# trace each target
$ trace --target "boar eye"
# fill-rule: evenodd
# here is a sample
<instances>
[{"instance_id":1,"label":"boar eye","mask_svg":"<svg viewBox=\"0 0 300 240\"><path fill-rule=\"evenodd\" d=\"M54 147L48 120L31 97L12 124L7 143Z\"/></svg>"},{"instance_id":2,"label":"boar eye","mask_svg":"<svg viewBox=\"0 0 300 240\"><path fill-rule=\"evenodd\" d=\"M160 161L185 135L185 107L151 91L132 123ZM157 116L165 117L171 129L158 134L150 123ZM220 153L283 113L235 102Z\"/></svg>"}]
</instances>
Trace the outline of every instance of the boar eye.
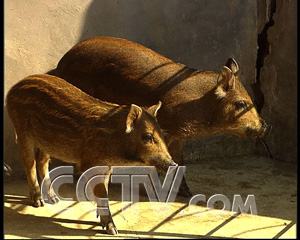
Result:
<instances>
[{"instance_id":1,"label":"boar eye","mask_svg":"<svg viewBox=\"0 0 300 240\"><path fill-rule=\"evenodd\" d=\"M145 142L156 142L154 137L153 134L149 133L145 133L147 134L142 135L142 140Z\"/></svg>"},{"instance_id":2,"label":"boar eye","mask_svg":"<svg viewBox=\"0 0 300 240\"><path fill-rule=\"evenodd\" d=\"M241 109L246 110L248 109L248 103L245 101L239 101L235 103L235 105L236 109L241 110Z\"/></svg>"}]
</instances>

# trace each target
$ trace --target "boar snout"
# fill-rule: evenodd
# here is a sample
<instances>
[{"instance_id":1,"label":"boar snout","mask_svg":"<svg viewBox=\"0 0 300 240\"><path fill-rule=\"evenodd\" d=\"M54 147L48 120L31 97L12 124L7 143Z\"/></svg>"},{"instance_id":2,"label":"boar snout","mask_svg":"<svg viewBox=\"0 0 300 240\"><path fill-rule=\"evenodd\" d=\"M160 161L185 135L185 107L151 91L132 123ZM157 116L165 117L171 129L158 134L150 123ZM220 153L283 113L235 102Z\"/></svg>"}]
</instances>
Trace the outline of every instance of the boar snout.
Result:
<instances>
[{"instance_id":1,"label":"boar snout","mask_svg":"<svg viewBox=\"0 0 300 240\"><path fill-rule=\"evenodd\" d=\"M261 120L261 124L262 128L261 126L262 131L261 138L265 138L271 130L272 129L272 125L268 124L262 119Z\"/></svg>"},{"instance_id":2,"label":"boar snout","mask_svg":"<svg viewBox=\"0 0 300 240\"><path fill-rule=\"evenodd\" d=\"M259 138L264 139L271 130L272 128L272 126L268 124L262 119L260 119L260 121L259 128L254 129L250 127L250 128L247 129L247 137L254 138Z\"/></svg>"},{"instance_id":3,"label":"boar snout","mask_svg":"<svg viewBox=\"0 0 300 240\"><path fill-rule=\"evenodd\" d=\"M167 158L169 159L166 159L159 164L156 164L159 169L165 172L167 172L170 166L178 167L178 164L173 161L172 158ZM171 170L170 174L172 172Z\"/></svg>"},{"instance_id":4,"label":"boar snout","mask_svg":"<svg viewBox=\"0 0 300 240\"><path fill-rule=\"evenodd\" d=\"M178 167L178 164L176 163L171 159L167 160L167 163L169 163L169 166L173 166Z\"/></svg>"}]
</instances>

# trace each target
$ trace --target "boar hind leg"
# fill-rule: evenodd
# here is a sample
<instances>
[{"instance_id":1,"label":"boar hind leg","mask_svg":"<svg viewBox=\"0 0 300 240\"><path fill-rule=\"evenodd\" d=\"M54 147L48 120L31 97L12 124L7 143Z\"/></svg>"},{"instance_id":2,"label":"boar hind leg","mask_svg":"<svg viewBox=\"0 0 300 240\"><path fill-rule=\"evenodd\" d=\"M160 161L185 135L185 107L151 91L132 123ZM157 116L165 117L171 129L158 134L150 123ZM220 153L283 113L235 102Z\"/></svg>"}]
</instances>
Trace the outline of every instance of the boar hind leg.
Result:
<instances>
[{"instance_id":1,"label":"boar hind leg","mask_svg":"<svg viewBox=\"0 0 300 240\"><path fill-rule=\"evenodd\" d=\"M30 196L33 206L37 207L44 206L44 201L42 200L40 188L37 178L36 163L34 156L34 145L32 141L29 137L20 135L18 133L18 142L21 148L22 159L24 165L28 183Z\"/></svg>"},{"instance_id":2,"label":"boar hind leg","mask_svg":"<svg viewBox=\"0 0 300 240\"><path fill-rule=\"evenodd\" d=\"M50 186L51 184L49 176L49 169L50 155L46 153L39 149L38 148L36 160L37 164L38 173L39 175L40 183L41 185L43 181L45 181L47 182L47 186ZM48 190L48 196L49 203L53 203L54 204L58 202L59 200L52 188Z\"/></svg>"},{"instance_id":3,"label":"boar hind leg","mask_svg":"<svg viewBox=\"0 0 300 240\"><path fill-rule=\"evenodd\" d=\"M170 154L175 162L179 165L183 165L184 164L183 157L183 140L175 140L171 142L168 147ZM191 197L192 195L192 193L188 186L186 182L185 177L183 177L182 180L179 190L178 195L182 196L183 197Z\"/></svg>"},{"instance_id":4,"label":"boar hind leg","mask_svg":"<svg viewBox=\"0 0 300 240\"><path fill-rule=\"evenodd\" d=\"M104 184L99 184L95 186L94 191L95 196L98 198L97 203L97 216L100 215L100 224L104 230L104 227L109 235L117 235L118 233L117 229L113 221L110 210L109 206L108 195L108 187L110 176L110 174L108 174L105 180ZM99 198L103 198L100 201Z\"/></svg>"}]
</instances>

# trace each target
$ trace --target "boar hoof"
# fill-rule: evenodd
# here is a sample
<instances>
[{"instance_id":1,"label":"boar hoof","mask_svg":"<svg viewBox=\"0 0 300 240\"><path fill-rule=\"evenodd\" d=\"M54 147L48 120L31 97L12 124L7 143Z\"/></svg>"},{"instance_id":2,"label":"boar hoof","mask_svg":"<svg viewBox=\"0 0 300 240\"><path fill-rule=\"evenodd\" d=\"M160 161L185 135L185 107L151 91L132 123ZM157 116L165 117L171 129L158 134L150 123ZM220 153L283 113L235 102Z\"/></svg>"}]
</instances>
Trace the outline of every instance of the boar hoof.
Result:
<instances>
[{"instance_id":1,"label":"boar hoof","mask_svg":"<svg viewBox=\"0 0 300 240\"><path fill-rule=\"evenodd\" d=\"M32 200L34 208L35 207L40 207L44 206L45 203L44 202L41 197L41 195L39 198L35 199Z\"/></svg>"},{"instance_id":2,"label":"boar hoof","mask_svg":"<svg viewBox=\"0 0 300 240\"><path fill-rule=\"evenodd\" d=\"M108 230L106 230L108 234L111 235L117 235L118 233L118 232L115 226L111 221L110 224L109 222L106 229Z\"/></svg>"},{"instance_id":3,"label":"boar hoof","mask_svg":"<svg viewBox=\"0 0 300 240\"><path fill-rule=\"evenodd\" d=\"M59 202L60 200L57 196L53 190L49 192L48 192L46 196L45 202L49 204L55 204Z\"/></svg>"},{"instance_id":4,"label":"boar hoof","mask_svg":"<svg viewBox=\"0 0 300 240\"><path fill-rule=\"evenodd\" d=\"M51 189L48 194L49 202L49 203L54 204L58 203L59 201L59 199L55 193L53 189Z\"/></svg>"},{"instance_id":5,"label":"boar hoof","mask_svg":"<svg viewBox=\"0 0 300 240\"><path fill-rule=\"evenodd\" d=\"M33 203L33 206L36 207L40 207L44 206L44 201L41 199L37 200L36 199Z\"/></svg>"},{"instance_id":6,"label":"boar hoof","mask_svg":"<svg viewBox=\"0 0 300 240\"><path fill-rule=\"evenodd\" d=\"M44 206L45 203L44 202L41 196L40 191L33 191L35 192L30 192L30 197L34 207L40 207Z\"/></svg>"},{"instance_id":7,"label":"boar hoof","mask_svg":"<svg viewBox=\"0 0 300 240\"><path fill-rule=\"evenodd\" d=\"M56 196L51 196L50 199L51 203L55 204L59 202L59 198L55 195Z\"/></svg>"}]
</instances>

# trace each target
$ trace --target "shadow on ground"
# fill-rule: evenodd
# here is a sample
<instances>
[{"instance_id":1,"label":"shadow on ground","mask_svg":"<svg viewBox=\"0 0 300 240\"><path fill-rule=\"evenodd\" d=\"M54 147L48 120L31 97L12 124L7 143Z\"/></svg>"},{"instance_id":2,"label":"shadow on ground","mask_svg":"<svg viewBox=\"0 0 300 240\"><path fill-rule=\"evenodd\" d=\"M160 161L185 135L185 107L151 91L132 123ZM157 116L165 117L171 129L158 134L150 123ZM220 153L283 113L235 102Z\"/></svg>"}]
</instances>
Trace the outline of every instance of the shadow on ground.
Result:
<instances>
[{"instance_id":1,"label":"shadow on ground","mask_svg":"<svg viewBox=\"0 0 300 240\"><path fill-rule=\"evenodd\" d=\"M248 195L254 195L258 214L261 218L268 217L280 219L290 228L297 220L297 187L296 168L295 164L278 162L265 158L253 156L246 156L241 158L204 161L200 164L191 164L187 166L186 179L194 195L199 194L205 195L206 201L215 194L222 194L226 196L232 205L234 195L240 194L244 202ZM50 210L34 208L30 205L28 197L28 188L25 180L14 179L5 183L4 188L4 200L5 234L22 237L35 238L43 236L51 238L53 234L63 237L82 236L89 237L104 233L97 224L98 220L94 216L94 208L90 206L85 209L89 209L90 218L81 216L78 212L64 216L64 210L56 205L50 206ZM195 234L191 231L182 231L175 233L170 233L161 230L165 225L172 226L178 221L183 221L180 225L193 221L197 218L194 214L179 215L187 208L190 199L177 197L170 215L166 214L163 218L158 217L154 219L148 213L134 223L122 215L121 201L121 185L115 184L110 186L109 195L113 217L119 221L121 236L127 236L131 234L141 236L174 237L185 237L189 238L200 237L210 237L221 227L234 220L237 216L227 216L214 226L205 234ZM65 184L58 190L63 197L75 197L75 184ZM141 213L152 210L145 191L141 193L140 200L142 208ZM211 223L218 220L204 217L197 219L197 228L205 227L205 223ZM263 229L278 229L282 226L282 222L276 222L253 230L257 231ZM69 205L74 206L79 212L86 208L78 208L78 203L63 201ZM214 206L217 210L223 208L223 202L216 202ZM207 212L206 203L200 202L199 207ZM130 206L129 202L123 210L127 211ZM148 226L147 230L142 230L148 223L152 226ZM267 223L268 219L260 221ZM140 223L143 219L146 223ZM126 224L131 225L127 229ZM54 211L51 215L49 210Z\"/></svg>"}]
</instances>

